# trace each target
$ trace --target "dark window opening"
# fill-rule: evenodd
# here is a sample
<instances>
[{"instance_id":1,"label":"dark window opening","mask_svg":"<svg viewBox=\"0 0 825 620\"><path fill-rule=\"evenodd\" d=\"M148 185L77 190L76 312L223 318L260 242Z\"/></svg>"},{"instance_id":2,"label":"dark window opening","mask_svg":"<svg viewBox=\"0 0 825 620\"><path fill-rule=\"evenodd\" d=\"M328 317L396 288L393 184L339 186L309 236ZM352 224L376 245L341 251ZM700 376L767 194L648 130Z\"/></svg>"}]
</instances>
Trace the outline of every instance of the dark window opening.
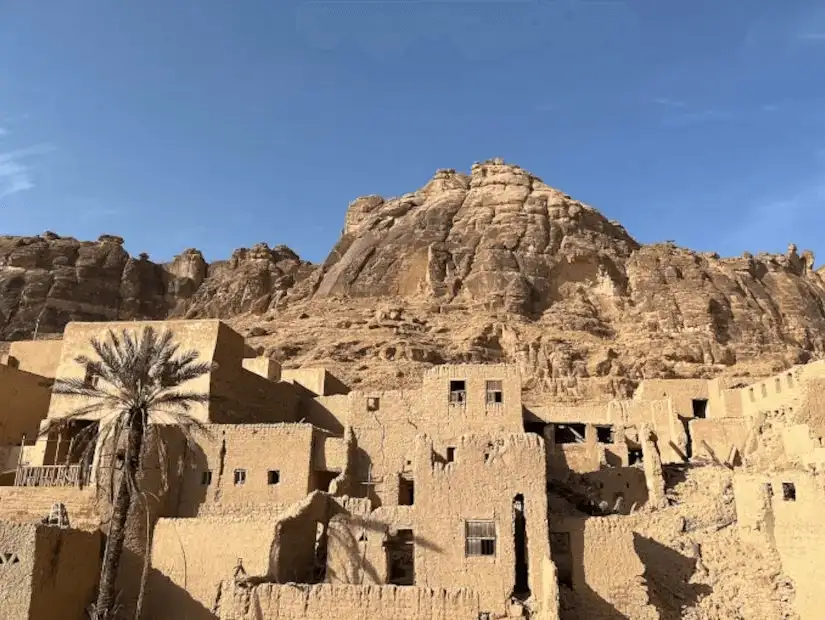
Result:
<instances>
[{"instance_id":1,"label":"dark window opening","mask_svg":"<svg viewBox=\"0 0 825 620\"><path fill-rule=\"evenodd\" d=\"M545 422L532 422L524 421L524 427L525 433L532 433L544 437L544 430L547 425Z\"/></svg>"},{"instance_id":2,"label":"dark window opening","mask_svg":"<svg viewBox=\"0 0 825 620\"><path fill-rule=\"evenodd\" d=\"M380 399L377 397L368 397L367 400L367 410L372 412L378 410L380 406Z\"/></svg>"},{"instance_id":3,"label":"dark window opening","mask_svg":"<svg viewBox=\"0 0 825 620\"><path fill-rule=\"evenodd\" d=\"M448 463L454 462L455 460L455 456L456 448L454 447L447 447L446 452L446 459Z\"/></svg>"},{"instance_id":4,"label":"dark window opening","mask_svg":"<svg viewBox=\"0 0 825 620\"><path fill-rule=\"evenodd\" d=\"M559 585L563 585L569 588L573 589L572 569L573 563L570 534L567 532L551 532L550 537L551 557L557 568L557 577Z\"/></svg>"},{"instance_id":5,"label":"dark window opening","mask_svg":"<svg viewBox=\"0 0 825 620\"><path fill-rule=\"evenodd\" d=\"M234 484L238 486L245 484L246 478L246 470L242 469L235 469L234 472Z\"/></svg>"},{"instance_id":6,"label":"dark window opening","mask_svg":"<svg viewBox=\"0 0 825 620\"><path fill-rule=\"evenodd\" d=\"M577 423L575 424L554 424L555 436L555 444L585 443L586 425Z\"/></svg>"},{"instance_id":7,"label":"dark window opening","mask_svg":"<svg viewBox=\"0 0 825 620\"><path fill-rule=\"evenodd\" d=\"M796 492L794 483L782 482L783 499L786 501L796 501Z\"/></svg>"},{"instance_id":8,"label":"dark window opening","mask_svg":"<svg viewBox=\"0 0 825 620\"><path fill-rule=\"evenodd\" d=\"M399 478L399 505L404 506L410 506L414 505L414 480L404 477Z\"/></svg>"},{"instance_id":9,"label":"dark window opening","mask_svg":"<svg viewBox=\"0 0 825 620\"><path fill-rule=\"evenodd\" d=\"M692 403L693 417L705 419L707 414L707 409L708 399L693 399Z\"/></svg>"},{"instance_id":10,"label":"dark window opening","mask_svg":"<svg viewBox=\"0 0 825 620\"><path fill-rule=\"evenodd\" d=\"M413 586L415 581L414 558L414 540L413 531L409 529L400 529L395 535L390 537L386 544L388 567L388 581L389 585L406 586Z\"/></svg>"},{"instance_id":11,"label":"dark window opening","mask_svg":"<svg viewBox=\"0 0 825 620\"><path fill-rule=\"evenodd\" d=\"M201 480L201 484L207 486L211 484L212 482L212 471L203 471L202 474Z\"/></svg>"},{"instance_id":12,"label":"dark window opening","mask_svg":"<svg viewBox=\"0 0 825 620\"><path fill-rule=\"evenodd\" d=\"M269 470L267 473L267 481L268 485L277 485L280 481L280 472L277 470Z\"/></svg>"},{"instance_id":13,"label":"dark window opening","mask_svg":"<svg viewBox=\"0 0 825 620\"><path fill-rule=\"evenodd\" d=\"M449 403L455 405L462 405L466 403L466 381L462 380L451 380L450 382Z\"/></svg>"},{"instance_id":14,"label":"dark window opening","mask_svg":"<svg viewBox=\"0 0 825 620\"><path fill-rule=\"evenodd\" d=\"M639 464L643 464L643 451L640 449L629 449L629 465Z\"/></svg>"},{"instance_id":15,"label":"dark window opening","mask_svg":"<svg viewBox=\"0 0 825 620\"><path fill-rule=\"evenodd\" d=\"M333 480L339 476L339 472L322 470L314 471L315 482L314 489L325 492L329 492Z\"/></svg>"},{"instance_id":16,"label":"dark window opening","mask_svg":"<svg viewBox=\"0 0 825 620\"><path fill-rule=\"evenodd\" d=\"M491 380L486 382L486 403L489 405L503 404L503 390L502 381L498 380Z\"/></svg>"},{"instance_id":17,"label":"dark window opening","mask_svg":"<svg viewBox=\"0 0 825 620\"><path fill-rule=\"evenodd\" d=\"M91 365L87 365L86 368L84 380L84 387L88 389L97 387L99 380L99 376L94 370Z\"/></svg>"},{"instance_id":18,"label":"dark window opening","mask_svg":"<svg viewBox=\"0 0 825 620\"><path fill-rule=\"evenodd\" d=\"M613 426L596 426L597 438L597 442L609 444L614 443L613 432Z\"/></svg>"},{"instance_id":19,"label":"dark window opening","mask_svg":"<svg viewBox=\"0 0 825 620\"><path fill-rule=\"evenodd\" d=\"M7 366L8 366L12 368L19 369L20 363L18 359L17 358L13 356L9 356L7 359Z\"/></svg>"},{"instance_id":20,"label":"dark window opening","mask_svg":"<svg viewBox=\"0 0 825 620\"><path fill-rule=\"evenodd\" d=\"M496 553L496 536L495 523L492 521L467 521L465 524L465 552L466 556L494 556Z\"/></svg>"},{"instance_id":21,"label":"dark window opening","mask_svg":"<svg viewBox=\"0 0 825 620\"><path fill-rule=\"evenodd\" d=\"M518 493L513 500L514 528L515 564L515 583L513 591L513 595L520 600L525 600L530 597L528 551L524 496Z\"/></svg>"}]
</instances>

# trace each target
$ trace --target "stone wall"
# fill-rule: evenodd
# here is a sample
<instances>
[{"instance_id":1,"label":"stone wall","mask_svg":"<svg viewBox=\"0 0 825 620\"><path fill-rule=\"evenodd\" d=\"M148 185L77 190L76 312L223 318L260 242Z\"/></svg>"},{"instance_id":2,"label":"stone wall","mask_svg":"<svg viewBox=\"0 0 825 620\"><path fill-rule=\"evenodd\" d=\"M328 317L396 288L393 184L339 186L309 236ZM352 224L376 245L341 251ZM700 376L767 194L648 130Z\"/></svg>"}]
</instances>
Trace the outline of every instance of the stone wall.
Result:
<instances>
[{"instance_id":1,"label":"stone wall","mask_svg":"<svg viewBox=\"0 0 825 620\"><path fill-rule=\"evenodd\" d=\"M280 584L262 584L250 589L233 589L231 583L224 586L230 600L221 599L220 620L274 620L284 618L295 620L337 620L363 618L375 620L477 620L479 613L478 597L471 591L458 589L435 589L415 587L338 585L324 584L312 585Z\"/></svg>"}]
</instances>

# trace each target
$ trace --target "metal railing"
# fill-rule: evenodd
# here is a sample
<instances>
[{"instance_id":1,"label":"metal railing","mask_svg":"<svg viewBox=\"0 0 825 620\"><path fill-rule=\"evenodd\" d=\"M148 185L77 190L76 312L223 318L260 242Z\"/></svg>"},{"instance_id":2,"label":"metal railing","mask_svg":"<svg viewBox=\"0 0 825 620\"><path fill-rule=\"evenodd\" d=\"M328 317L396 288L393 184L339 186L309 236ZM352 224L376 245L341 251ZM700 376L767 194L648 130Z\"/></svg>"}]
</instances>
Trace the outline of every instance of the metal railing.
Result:
<instances>
[{"instance_id":1,"label":"metal railing","mask_svg":"<svg viewBox=\"0 0 825 620\"><path fill-rule=\"evenodd\" d=\"M82 486L88 484L90 472L88 467L79 464L71 465L37 466L19 466L16 471L14 486L34 486L47 487Z\"/></svg>"}]
</instances>

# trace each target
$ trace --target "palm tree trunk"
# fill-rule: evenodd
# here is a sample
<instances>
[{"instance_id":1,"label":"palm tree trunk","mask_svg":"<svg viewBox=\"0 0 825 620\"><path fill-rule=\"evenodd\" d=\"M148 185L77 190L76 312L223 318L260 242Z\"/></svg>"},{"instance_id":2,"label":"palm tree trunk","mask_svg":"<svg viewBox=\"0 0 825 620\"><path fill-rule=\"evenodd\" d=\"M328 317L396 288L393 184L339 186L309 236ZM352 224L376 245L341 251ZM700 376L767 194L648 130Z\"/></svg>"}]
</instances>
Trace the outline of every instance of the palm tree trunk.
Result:
<instances>
[{"instance_id":1,"label":"palm tree trunk","mask_svg":"<svg viewBox=\"0 0 825 620\"><path fill-rule=\"evenodd\" d=\"M97 602L95 607L97 620L109 620L114 617L112 613L115 601L115 588L117 575L124 544L128 516L132 501L132 490L129 477L137 475L143 438L143 416L139 413L135 413L131 417L123 466L111 517L111 523L102 566ZM111 472L114 476L114 467Z\"/></svg>"}]
</instances>

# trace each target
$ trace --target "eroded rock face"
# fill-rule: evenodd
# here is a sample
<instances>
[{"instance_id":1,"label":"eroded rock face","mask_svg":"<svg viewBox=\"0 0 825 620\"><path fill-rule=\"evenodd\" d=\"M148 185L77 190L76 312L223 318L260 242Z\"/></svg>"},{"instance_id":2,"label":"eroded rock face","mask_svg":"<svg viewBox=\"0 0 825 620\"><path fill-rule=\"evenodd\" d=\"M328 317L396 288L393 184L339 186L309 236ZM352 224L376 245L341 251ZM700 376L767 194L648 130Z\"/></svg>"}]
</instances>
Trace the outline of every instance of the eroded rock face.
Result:
<instances>
[{"instance_id":1,"label":"eroded rock face","mask_svg":"<svg viewBox=\"0 0 825 620\"><path fill-rule=\"evenodd\" d=\"M0 339L30 338L36 328L42 333L60 332L68 320L159 319L170 317L220 317L248 335L252 344L280 358L286 365L324 364L355 385L415 384L422 369L443 362L508 362L520 364L529 389L567 399L629 394L638 379L658 377L711 377L721 374L760 375L825 354L825 268L816 269L813 254L790 245L785 255L748 254L732 259L680 248L671 243L641 246L619 225L518 167L493 160L474 165L469 175L442 169L420 190L391 199L368 195L352 202L346 212L342 237L321 266L304 262L287 247L262 244L236 250L229 260L208 264L197 249L186 250L166 265L127 255L119 237L103 236L96 242L83 242L49 233L36 237L0 237Z\"/></svg>"}]
</instances>

